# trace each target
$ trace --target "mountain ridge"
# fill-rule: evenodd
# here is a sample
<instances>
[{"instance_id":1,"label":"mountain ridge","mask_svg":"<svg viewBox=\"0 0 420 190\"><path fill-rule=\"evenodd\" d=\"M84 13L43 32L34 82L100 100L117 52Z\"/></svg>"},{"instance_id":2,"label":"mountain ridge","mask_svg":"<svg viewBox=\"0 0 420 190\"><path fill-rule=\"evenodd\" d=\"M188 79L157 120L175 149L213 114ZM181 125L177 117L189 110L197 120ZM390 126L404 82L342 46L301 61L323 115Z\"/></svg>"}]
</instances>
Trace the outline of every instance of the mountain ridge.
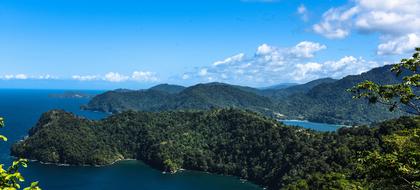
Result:
<instances>
[{"instance_id":1,"label":"mountain ridge","mask_svg":"<svg viewBox=\"0 0 420 190\"><path fill-rule=\"evenodd\" d=\"M389 84L401 82L401 78L396 77L390 70L391 66L387 65L382 67L376 68L359 75L352 75L339 79L326 78L314 80L307 83L280 89L260 89L244 86L232 85L218 82L208 83L202 83L188 87L164 84L160 85L144 90L125 93L111 91L94 97L83 109L116 113L128 110L151 111L182 110L198 110L216 108L227 108L229 107L247 109L261 113L268 116L277 117L281 117L281 119L302 119L311 121L335 124L365 124L393 118L403 115L403 113L399 112L390 113L386 107L378 105L369 105L363 100L353 100L352 95L347 90L358 83L368 79L383 84ZM175 93L162 90L155 90L159 87L176 89Z\"/></svg>"},{"instance_id":2,"label":"mountain ridge","mask_svg":"<svg viewBox=\"0 0 420 190\"><path fill-rule=\"evenodd\" d=\"M382 138L401 130L417 130L420 126L419 117L405 117L369 126L342 128L335 132L318 132L298 127L286 126L277 121L254 112L235 109L213 109L204 111L185 111L145 112L127 111L114 115L102 120L89 120L61 110L53 110L43 114L36 125L29 132L29 136L13 145L11 151L12 155L48 163L78 165L91 165L95 166L112 164L117 160L130 158L140 160L153 167L162 171L175 172L181 169L195 170L235 176L249 180L269 189L301 189L292 187L304 180L309 184L306 189L324 189L319 183L336 187L338 182L348 182L357 183L366 180L363 176L357 175L355 164L361 150L368 151L381 149ZM335 173L340 174L338 178L329 178L328 176ZM395 188L405 185L392 183ZM310 184L313 177L316 183Z\"/></svg>"}]
</instances>

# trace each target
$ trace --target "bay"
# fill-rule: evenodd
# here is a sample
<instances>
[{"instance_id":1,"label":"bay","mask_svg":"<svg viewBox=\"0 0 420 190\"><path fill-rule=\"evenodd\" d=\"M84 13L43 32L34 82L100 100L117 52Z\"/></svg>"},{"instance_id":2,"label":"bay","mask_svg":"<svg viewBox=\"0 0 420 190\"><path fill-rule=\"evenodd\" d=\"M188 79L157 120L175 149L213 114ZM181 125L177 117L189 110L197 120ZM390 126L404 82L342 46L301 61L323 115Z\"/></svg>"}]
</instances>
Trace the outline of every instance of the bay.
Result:
<instances>
[{"instance_id":1,"label":"bay","mask_svg":"<svg viewBox=\"0 0 420 190\"><path fill-rule=\"evenodd\" d=\"M310 129L317 130L315 131L331 132L335 131L341 127L343 127L344 126L340 125L321 123L311 122L303 120L281 120L284 124L293 126L297 126Z\"/></svg>"},{"instance_id":2,"label":"bay","mask_svg":"<svg viewBox=\"0 0 420 190\"><path fill-rule=\"evenodd\" d=\"M34 162L30 162L29 167L22 170L27 182L34 181L40 181L41 187L45 190L106 190L123 189L162 190L191 190L196 189L209 190L218 189L222 190L233 189L257 190L262 188L254 184L243 181L235 177L218 175L192 171L185 171L175 174L163 174L159 171L152 168L139 161L122 161L110 166L100 167L88 167L66 166L47 165ZM72 112L78 115L93 119L98 119L108 116L104 113L94 112L80 110L80 106L87 103L89 99L65 98L55 98L49 97L49 94L58 94L63 93L67 90L29 90L7 89L0 89L0 116L5 117L6 128L0 129L0 133L8 137L9 141L0 143L0 163L10 164L13 159L10 155L10 146L15 142L22 139L26 136L29 129L34 126L42 113L52 109L60 109ZM100 93L103 91L78 91L85 93Z\"/></svg>"}]
</instances>

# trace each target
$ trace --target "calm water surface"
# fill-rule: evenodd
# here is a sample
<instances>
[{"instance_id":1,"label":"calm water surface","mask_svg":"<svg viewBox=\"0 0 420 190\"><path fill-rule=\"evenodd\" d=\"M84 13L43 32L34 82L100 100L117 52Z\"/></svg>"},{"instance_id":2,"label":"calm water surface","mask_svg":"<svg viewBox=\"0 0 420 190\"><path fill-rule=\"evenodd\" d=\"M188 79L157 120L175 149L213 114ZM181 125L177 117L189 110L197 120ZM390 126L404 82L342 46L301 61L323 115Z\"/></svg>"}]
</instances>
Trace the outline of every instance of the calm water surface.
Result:
<instances>
[{"instance_id":1,"label":"calm water surface","mask_svg":"<svg viewBox=\"0 0 420 190\"><path fill-rule=\"evenodd\" d=\"M53 165L45 165L37 163L31 163L28 168L23 170L24 175L28 181L40 181L41 187L45 190L128 190L132 189L151 190L225 190L229 189L260 190L261 188L251 183L244 182L234 177L209 174L201 172L186 171L176 174L164 174L138 161L123 161L111 166L101 167L61 167ZM10 156L10 148L11 144L21 139L27 135L27 131L36 124L39 117L42 113L52 109L61 109L93 119L99 119L107 116L106 114L95 112L83 111L79 109L80 105L88 103L88 99L68 99L52 98L48 97L49 94L65 92L63 90L0 90L0 115L6 119L6 128L0 130L0 134L4 134L8 137L9 141L4 143L0 143L0 163L10 163L12 159ZM100 93L100 91L83 91L90 93Z\"/></svg>"},{"instance_id":2,"label":"calm water surface","mask_svg":"<svg viewBox=\"0 0 420 190\"><path fill-rule=\"evenodd\" d=\"M242 181L234 177L209 174L201 172L186 171L175 174L162 174L160 171L153 169L139 161L123 161L111 166L101 167L61 167L53 165L45 165L34 162L30 164L29 168L23 170L24 175L27 177L27 181L40 181L41 187L46 190L105 190L126 189L157 190L223 190L231 189L260 190L261 188L251 183ZM0 115L6 119L6 128L0 130L0 134L6 135L10 141L0 143L0 163L9 163L13 160L10 156L10 148L11 144L25 137L29 129L35 125L39 117L42 113L52 109L62 109L92 119L98 119L108 116L103 113L86 111L80 110L80 106L87 103L89 99L72 99L50 98L49 94L63 93L65 90L0 90ZM340 126L302 121L281 121L288 125L294 125L321 131L334 131ZM100 93L100 91L82 91L88 93Z\"/></svg>"},{"instance_id":3,"label":"calm water surface","mask_svg":"<svg viewBox=\"0 0 420 190\"><path fill-rule=\"evenodd\" d=\"M296 120L284 120L280 121L287 125L298 126L315 130L320 131L325 131L323 132L331 131L335 131L341 127L344 127L341 125L328 124L322 123L318 123L306 121Z\"/></svg>"}]
</instances>

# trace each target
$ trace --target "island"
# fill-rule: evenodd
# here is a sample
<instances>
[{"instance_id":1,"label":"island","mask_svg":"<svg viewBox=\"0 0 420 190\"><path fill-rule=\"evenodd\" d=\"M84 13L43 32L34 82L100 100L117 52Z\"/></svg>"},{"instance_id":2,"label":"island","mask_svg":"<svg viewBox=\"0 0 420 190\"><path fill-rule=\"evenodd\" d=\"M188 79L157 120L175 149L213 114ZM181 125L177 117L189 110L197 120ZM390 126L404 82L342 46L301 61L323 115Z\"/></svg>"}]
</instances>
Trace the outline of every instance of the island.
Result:
<instances>
[{"instance_id":1,"label":"island","mask_svg":"<svg viewBox=\"0 0 420 190\"><path fill-rule=\"evenodd\" d=\"M120 113L127 110L148 111L168 111L193 109L198 110L208 110L214 108L227 108L232 107L251 110L273 118L293 120L306 120L314 122L345 125L353 125L368 124L398 117L407 114L399 110L390 113L387 106L367 104L367 100L354 100L351 94L347 90L353 86L365 80L369 80L374 81L380 84L395 84L401 82L403 76L398 77L390 71L391 65L375 68L365 73L358 75L351 75L338 80L327 78L314 80L304 84L294 85L283 88L268 88L260 89L249 87L216 82L200 84L186 87L168 84L163 84L152 87L148 89L127 91L115 90L107 91L92 98L87 105L82 106L83 109L111 113Z\"/></svg>"},{"instance_id":2,"label":"island","mask_svg":"<svg viewBox=\"0 0 420 190\"><path fill-rule=\"evenodd\" d=\"M81 92L73 91L66 91L62 93L49 94L49 97L54 98L74 98L79 99L79 98L83 99L87 99L91 98L95 96L95 94L90 94Z\"/></svg>"},{"instance_id":3,"label":"island","mask_svg":"<svg viewBox=\"0 0 420 190\"><path fill-rule=\"evenodd\" d=\"M183 169L202 171L227 175L233 175L253 182L269 189L302 189L306 187L310 189L318 189L338 187L353 187L364 186L379 187L384 184L390 187L405 187L400 183L388 184L382 181L390 177L360 175L358 160L363 158L360 151L372 151L387 152L384 139L404 131L420 130L420 117L405 117L367 126L341 128L336 132L319 132L298 127L287 126L269 117L250 111L228 108L224 109L212 109L204 111L182 111L148 112L126 111L98 121L86 119L61 110L53 110L43 114L36 125L29 132L29 136L13 145L11 152L13 156L37 160L45 163L100 166L111 164L122 159L138 159L159 170L173 173Z\"/></svg>"}]
</instances>

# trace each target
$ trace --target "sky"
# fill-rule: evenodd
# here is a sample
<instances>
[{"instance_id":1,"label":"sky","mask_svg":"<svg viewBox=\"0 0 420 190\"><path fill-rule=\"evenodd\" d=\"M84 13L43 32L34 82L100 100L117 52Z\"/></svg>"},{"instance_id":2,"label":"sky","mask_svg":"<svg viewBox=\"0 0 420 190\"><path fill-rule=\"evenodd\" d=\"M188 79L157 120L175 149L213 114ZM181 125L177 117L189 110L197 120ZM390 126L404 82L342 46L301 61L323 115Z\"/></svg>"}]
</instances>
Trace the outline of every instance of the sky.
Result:
<instances>
[{"instance_id":1,"label":"sky","mask_svg":"<svg viewBox=\"0 0 420 190\"><path fill-rule=\"evenodd\" d=\"M257 87L269 86L282 83L302 83L319 78L330 77L339 79L347 75L359 74L376 67L397 62L402 58L411 56L415 47L420 45L420 0L414 0L213 0L188 1L168 0L19 0L1 0L0 5L0 88L62 88L81 89L145 88L161 83L188 85L210 82L220 82Z\"/></svg>"}]
</instances>

